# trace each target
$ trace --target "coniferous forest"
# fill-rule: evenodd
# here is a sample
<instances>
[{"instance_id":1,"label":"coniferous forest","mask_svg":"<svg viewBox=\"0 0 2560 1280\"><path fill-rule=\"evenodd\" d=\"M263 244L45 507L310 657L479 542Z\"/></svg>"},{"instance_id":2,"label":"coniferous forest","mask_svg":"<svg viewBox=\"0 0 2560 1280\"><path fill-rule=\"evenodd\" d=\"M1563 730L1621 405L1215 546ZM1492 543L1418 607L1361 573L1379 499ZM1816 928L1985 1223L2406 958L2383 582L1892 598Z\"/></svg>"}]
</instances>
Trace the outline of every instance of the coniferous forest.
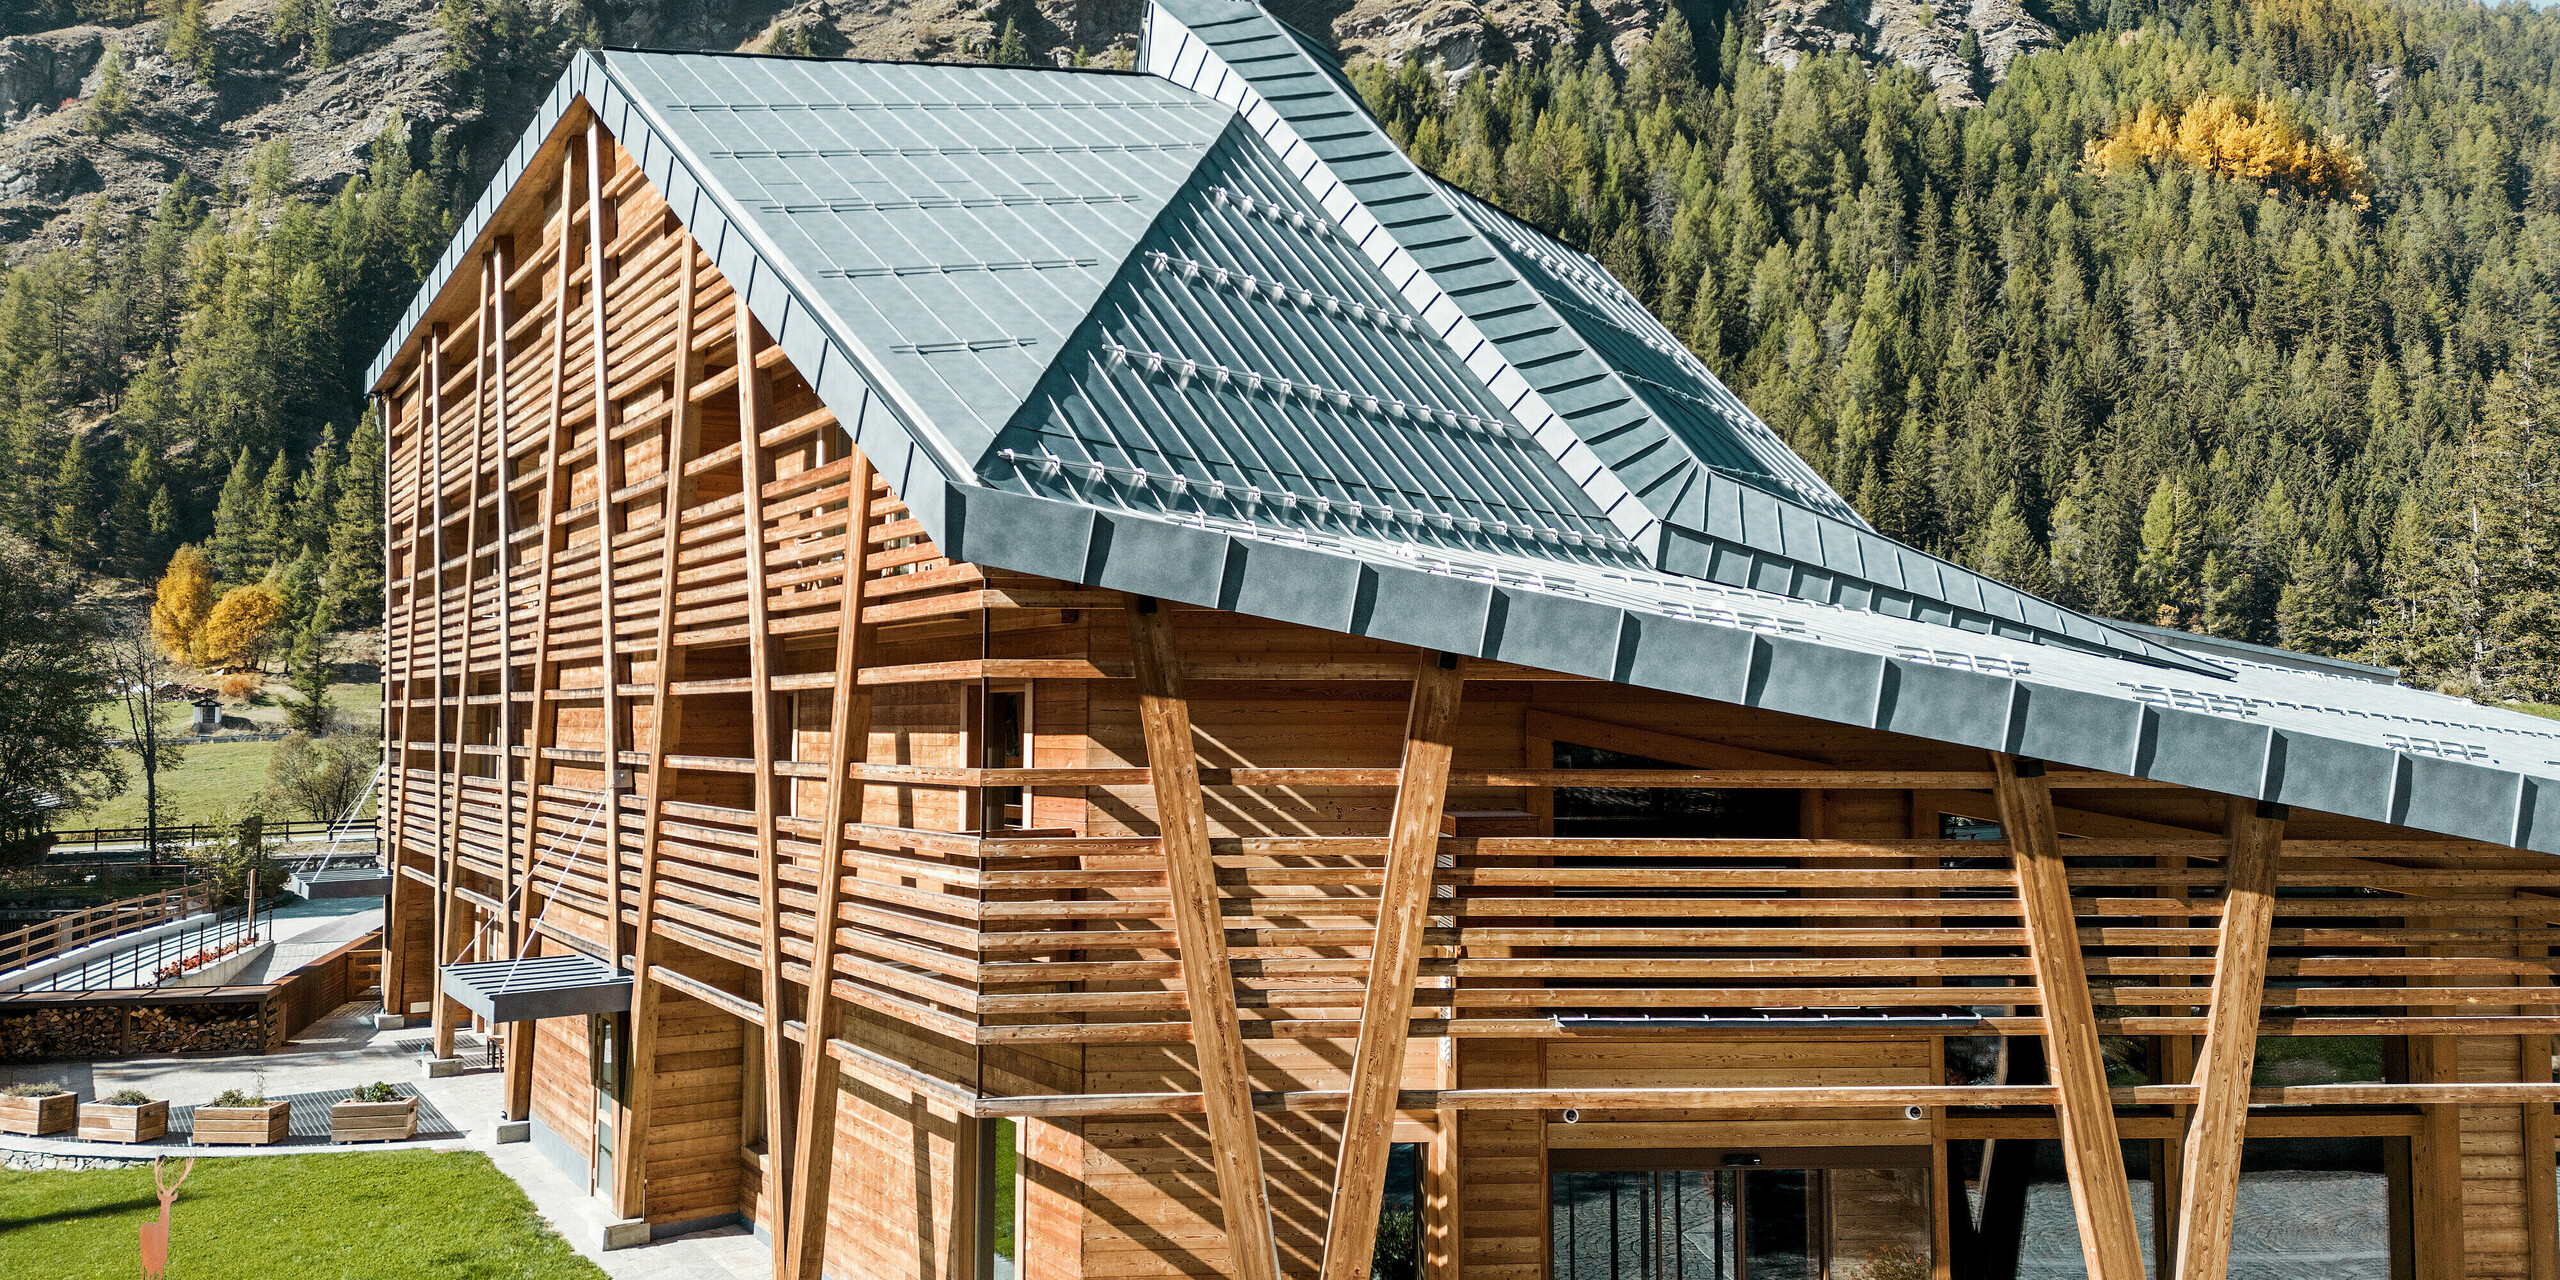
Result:
<instances>
[{"instance_id":1,"label":"coniferous forest","mask_svg":"<svg viewBox=\"0 0 2560 1280\"><path fill-rule=\"evenodd\" d=\"M1627 67L1600 46L1515 49L1456 78L1420 61L1350 69L1394 137L1432 171L1596 255L1883 531L2091 612L2403 666L2413 681L2496 699L2560 699L2560 351L2560 14L2424 0L2050 0L2038 13L2071 38L2065 47L2019 57L1977 110L1941 107L1921 74L1833 53L1768 64L1752 6L1676 5ZM477 183L465 158L415 153L391 130L359 176L328 197L287 190L281 154L199 187L177 182L149 217L93 218L75 245L16 255L0 294L0 523L94 571L152 582L180 545L199 544L224 587L262 580L284 601L283 629L362 626L377 616L379 436L355 384Z\"/></svg>"}]
</instances>

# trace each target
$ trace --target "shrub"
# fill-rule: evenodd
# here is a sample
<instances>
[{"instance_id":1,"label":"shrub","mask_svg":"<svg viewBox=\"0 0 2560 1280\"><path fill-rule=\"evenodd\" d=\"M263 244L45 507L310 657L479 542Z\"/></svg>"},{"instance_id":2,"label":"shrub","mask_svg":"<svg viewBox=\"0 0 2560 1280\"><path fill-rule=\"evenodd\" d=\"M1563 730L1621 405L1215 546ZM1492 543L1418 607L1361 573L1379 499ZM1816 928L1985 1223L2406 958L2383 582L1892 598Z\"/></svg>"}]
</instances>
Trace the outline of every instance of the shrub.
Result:
<instances>
[{"instance_id":1,"label":"shrub","mask_svg":"<svg viewBox=\"0 0 2560 1280\"><path fill-rule=\"evenodd\" d=\"M243 671L224 674L216 679L215 686L220 695L225 699L236 702L246 702L262 690L265 681L260 673Z\"/></svg>"},{"instance_id":2,"label":"shrub","mask_svg":"<svg viewBox=\"0 0 2560 1280\"><path fill-rule=\"evenodd\" d=\"M48 1097L61 1094L67 1091L59 1084L52 1082L13 1083L0 1090L0 1094L14 1098Z\"/></svg>"},{"instance_id":3,"label":"shrub","mask_svg":"<svg viewBox=\"0 0 2560 1280\"><path fill-rule=\"evenodd\" d=\"M356 1102L379 1103L395 1102L400 1100L402 1096L394 1085L387 1082L378 1081L372 1084L360 1086L353 1091L351 1100Z\"/></svg>"},{"instance_id":4,"label":"shrub","mask_svg":"<svg viewBox=\"0 0 2560 1280\"><path fill-rule=\"evenodd\" d=\"M210 1102L210 1106L228 1108L265 1106L268 1100L261 1094L257 1095L248 1094L237 1088L226 1090Z\"/></svg>"},{"instance_id":5,"label":"shrub","mask_svg":"<svg viewBox=\"0 0 2560 1280\"><path fill-rule=\"evenodd\" d=\"M144 1105L154 1100L149 1095L138 1089L126 1088L118 1091L104 1100L109 1105L132 1107Z\"/></svg>"}]
</instances>

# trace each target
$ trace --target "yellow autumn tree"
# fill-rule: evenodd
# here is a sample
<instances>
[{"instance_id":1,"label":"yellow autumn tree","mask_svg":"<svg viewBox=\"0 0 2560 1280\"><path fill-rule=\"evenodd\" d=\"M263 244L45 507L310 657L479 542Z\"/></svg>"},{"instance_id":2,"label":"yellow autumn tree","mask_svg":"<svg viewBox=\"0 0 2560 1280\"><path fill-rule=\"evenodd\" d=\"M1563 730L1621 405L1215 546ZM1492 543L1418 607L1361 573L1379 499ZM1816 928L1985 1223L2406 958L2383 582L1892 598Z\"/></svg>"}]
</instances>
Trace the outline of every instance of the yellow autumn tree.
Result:
<instances>
[{"instance_id":1,"label":"yellow autumn tree","mask_svg":"<svg viewBox=\"0 0 2560 1280\"><path fill-rule=\"evenodd\" d=\"M2244 104L2224 95L2205 93L2174 109L2146 101L2101 137L2089 141L2083 155L2088 168L2102 175L2146 164L2176 161L2271 189L2289 188L2314 196L2345 201L2360 209L2369 207L2367 168L2339 136L2321 140L2304 132L2270 98Z\"/></svg>"},{"instance_id":2,"label":"yellow autumn tree","mask_svg":"<svg viewBox=\"0 0 2560 1280\"><path fill-rule=\"evenodd\" d=\"M215 606L209 562L196 545L181 546L172 557L158 585L149 621L155 642L169 657L184 662L201 663L200 646L205 625Z\"/></svg>"},{"instance_id":3,"label":"yellow autumn tree","mask_svg":"<svg viewBox=\"0 0 2560 1280\"><path fill-rule=\"evenodd\" d=\"M254 667L263 660L275 626L282 613L282 601L276 592L263 584L251 584L233 588L215 605L201 632L202 665L217 667Z\"/></svg>"}]
</instances>

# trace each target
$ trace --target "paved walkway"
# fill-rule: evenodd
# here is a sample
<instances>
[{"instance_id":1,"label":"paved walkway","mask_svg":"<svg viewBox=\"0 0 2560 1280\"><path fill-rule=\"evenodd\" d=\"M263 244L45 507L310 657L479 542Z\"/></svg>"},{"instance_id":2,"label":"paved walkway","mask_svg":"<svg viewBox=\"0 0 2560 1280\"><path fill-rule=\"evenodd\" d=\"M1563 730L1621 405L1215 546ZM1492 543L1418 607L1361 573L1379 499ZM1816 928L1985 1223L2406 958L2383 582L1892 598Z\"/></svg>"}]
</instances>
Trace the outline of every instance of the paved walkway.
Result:
<instances>
[{"instance_id":1,"label":"paved walkway","mask_svg":"<svg viewBox=\"0 0 2560 1280\"><path fill-rule=\"evenodd\" d=\"M417 1060L431 1041L425 1028L375 1030L378 1000L348 1004L308 1028L283 1051L260 1057L196 1055L96 1063L0 1064L0 1084L51 1079L91 1099L130 1087L171 1101L171 1134L156 1143L129 1145L0 1136L0 1153L28 1153L76 1158L147 1157L163 1154L234 1158L310 1151L415 1148L481 1150L525 1189L539 1211L573 1246L617 1280L770 1280L770 1248L741 1227L730 1227L606 1253L597 1249L610 1217L601 1202L564 1176L529 1143L497 1144L494 1137L503 1084L482 1039L465 1031L457 1039L457 1054L474 1068L460 1076L427 1080ZM232 1088L295 1102L291 1139L280 1148L190 1146L194 1105ZM346 1098L355 1086L385 1080L420 1100L420 1136L415 1142L334 1148L326 1139L328 1104Z\"/></svg>"}]
</instances>

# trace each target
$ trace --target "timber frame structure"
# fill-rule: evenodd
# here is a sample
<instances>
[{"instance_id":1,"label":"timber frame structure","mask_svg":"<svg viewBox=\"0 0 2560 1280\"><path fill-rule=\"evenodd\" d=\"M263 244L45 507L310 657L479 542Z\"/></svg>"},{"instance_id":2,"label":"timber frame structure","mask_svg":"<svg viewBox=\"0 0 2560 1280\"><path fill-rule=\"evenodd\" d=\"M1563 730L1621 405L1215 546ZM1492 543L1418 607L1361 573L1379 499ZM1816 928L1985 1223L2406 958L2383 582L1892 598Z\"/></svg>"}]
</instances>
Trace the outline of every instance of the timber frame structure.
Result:
<instances>
[{"instance_id":1,"label":"timber frame structure","mask_svg":"<svg viewBox=\"0 0 2560 1280\"><path fill-rule=\"evenodd\" d=\"M1576 1170L1821 1169L1810 1279L1907 1257L1938 1277L2014 1275L2031 1146L2054 1143L2090 1277L2223 1280L2249 1139L2333 1138L2385 1144L2393 1280L2557 1275L2553 816L2533 806L2560 746L2528 719L2391 686L2388 673L2099 623L1976 581L1876 539L1703 371L1654 347L1594 264L1408 172L1314 51L1238 0L1171 0L1150 12L1145 75L607 52L573 67L375 369L388 451L385 1008L429 1018L440 1055L469 1020L456 965L577 956L629 982L627 1009L503 1024L506 1114L622 1215L663 1233L744 1220L772 1241L777 1277L981 1277L1004 1237L1021 1278L1369 1276L1392 1156L1414 1145L1418 1272L1442 1280L1575 1275L1557 1188ZM1417 508L1378 537L1342 489L1259 501L1263 523L1222 522L1208 501L1244 481L1059 454L1112 425L1026 435L1026 420L1104 401L1135 419L1221 398L1495 443L1445 445L1451 473L1514 466L1512 516ZM1066 274L1091 286L1033 337L893 340L952 308L848 310L907 273L828 259L791 216L946 218L1144 202L1129 193L935 199L985 159L1018 174L1110 150L1137 158L1155 209L1090 261L996 243L939 281ZM1108 329L1154 291L1298 317L1212 361ZM2260 1047L2307 1039L2376 1045L2373 1079L2258 1085ZM963 171L795 196L795 166L928 154ZM1635 453L1575 395L1608 377L1671 428ZM1164 228L1192 216L1299 268L1214 262ZM1242 357L1330 342L1336 391L1255 370ZM1434 240L1377 214L1391 181L1460 232ZM888 120L874 150L810 138L819 118ZM1046 145L1018 120L1073 108L1077 141ZM1964 1044L1999 1046L1987 1080L1951 1069ZM1673 401L1730 433L1719 456ZM1699 506L1637 475L1687 474Z\"/></svg>"}]
</instances>

